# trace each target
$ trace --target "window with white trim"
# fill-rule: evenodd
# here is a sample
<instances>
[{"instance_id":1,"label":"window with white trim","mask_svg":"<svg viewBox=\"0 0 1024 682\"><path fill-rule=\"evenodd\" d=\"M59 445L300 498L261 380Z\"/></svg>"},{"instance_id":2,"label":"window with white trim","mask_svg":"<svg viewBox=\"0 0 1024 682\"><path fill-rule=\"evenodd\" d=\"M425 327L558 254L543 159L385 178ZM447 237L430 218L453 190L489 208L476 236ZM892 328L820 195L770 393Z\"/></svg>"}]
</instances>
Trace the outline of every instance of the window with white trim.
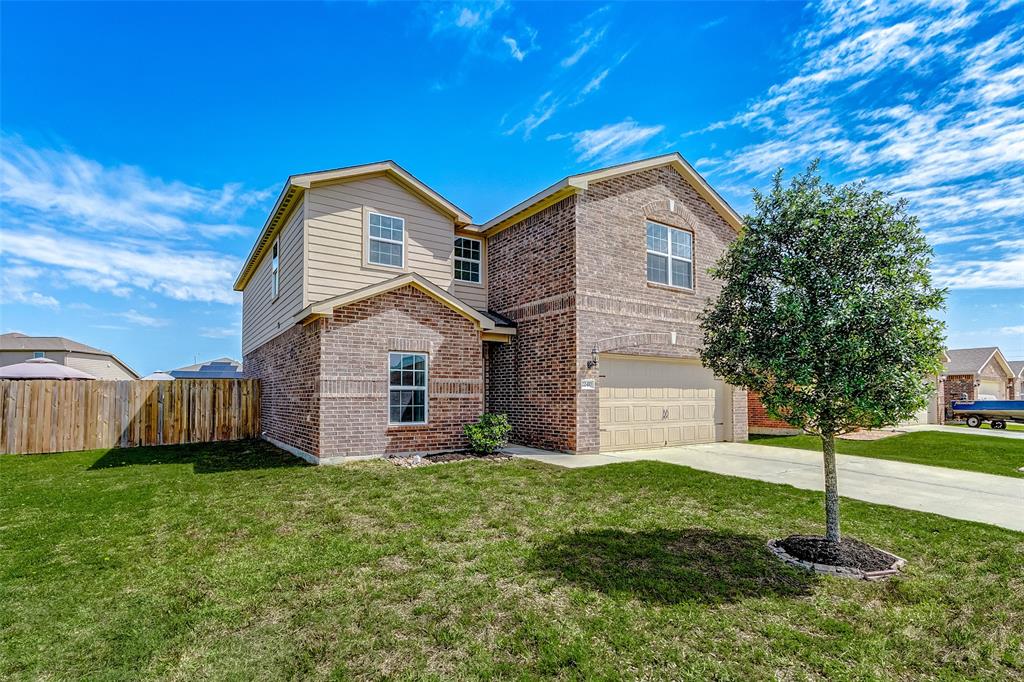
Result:
<instances>
[{"instance_id":1,"label":"window with white trim","mask_svg":"<svg viewBox=\"0 0 1024 682\"><path fill-rule=\"evenodd\" d=\"M649 282L680 288L693 289L693 237L690 232L665 226L654 222L647 222L647 278Z\"/></svg>"},{"instance_id":2,"label":"window with white trim","mask_svg":"<svg viewBox=\"0 0 1024 682\"><path fill-rule=\"evenodd\" d=\"M43 351L34 351L33 354L33 358L44 358L45 356L45 352Z\"/></svg>"},{"instance_id":3,"label":"window with white trim","mask_svg":"<svg viewBox=\"0 0 1024 682\"><path fill-rule=\"evenodd\" d=\"M404 267L404 219L377 213L369 212L369 244L368 261L372 264L400 268Z\"/></svg>"},{"instance_id":4,"label":"window with white trim","mask_svg":"<svg viewBox=\"0 0 1024 682\"><path fill-rule=\"evenodd\" d=\"M427 419L428 358L426 354L393 352L389 356L389 424L425 424Z\"/></svg>"},{"instance_id":5,"label":"window with white trim","mask_svg":"<svg viewBox=\"0 0 1024 682\"><path fill-rule=\"evenodd\" d=\"M272 299L276 299L279 295L280 273L279 240L275 240L272 246L271 263L271 279Z\"/></svg>"},{"instance_id":6,"label":"window with white trim","mask_svg":"<svg viewBox=\"0 0 1024 682\"><path fill-rule=\"evenodd\" d=\"M475 239L458 236L455 240L454 253L454 275L456 280L466 282L481 283L481 269L482 241Z\"/></svg>"}]
</instances>

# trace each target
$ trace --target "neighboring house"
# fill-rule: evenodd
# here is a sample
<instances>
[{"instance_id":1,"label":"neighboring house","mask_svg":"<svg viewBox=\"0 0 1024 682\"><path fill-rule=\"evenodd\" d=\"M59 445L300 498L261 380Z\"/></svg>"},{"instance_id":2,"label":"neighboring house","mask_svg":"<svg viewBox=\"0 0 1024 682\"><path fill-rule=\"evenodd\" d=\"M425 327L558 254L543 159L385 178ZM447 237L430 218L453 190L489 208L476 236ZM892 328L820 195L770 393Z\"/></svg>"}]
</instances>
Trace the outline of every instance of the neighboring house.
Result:
<instances>
[{"instance_id":1,"label":"neighboring house","mask_svg":"<svg viewBox=\"0 0 1024 682\"><path fill-rule=\"evenodd\" d=\"M1013 374L1012 378L1009 385L1008 399L1013 400L1024 400L1024 360L1011 360L1007 362Z\"/></svg>"},{"instance_id":2,"label":"neighboring house","mask_svg":"<svg viewBox=\"0 0 1024 682\"><path fill-rule=\"evenodd\" d=\"M445 451L466 446L462 425L476 420L484 410L508 414L515 443L581 453L747 438L746 392L718 381L699 361L699 312L721 286L706 273L741 228L740 218L678 153L567 177L488 221L477 225L457 206L390 161L289 177L234 285L243 293L242 345L246 375L261 379L262 421L265 438L313 462L353 456Z\"/></svg>"},{"instance_id":3,"label":"neighboring house","mask_svg":"<svg viewBox=\"0 0 1024 682\"><path fill-rule=\"evenodd\" d=\"M98 379L107 380L129 380L139 378L137 373L111 353L62 337L35 337L14 332L0 335L0 367L22 362L35 357L44 357L69 367L83 371Z\"/></svg>"},{"instance_id":4,"label":"neighboring house","mask_svg":"<svg viewBox=\"0 0 1024 682\"><path fill-rule=\"evenodd\" d=\"M954 400L976 400L986 395L1002 401L1008 399L1014 372L998 347L985 347L984 348L954 349L946 350L950 361L945 364L943 375L944 393L944 403L947 407Z\"/></svg>"},{"instance_id":5,"label":"neighboring house","mask_svg":"<svg viewBox=\"0 0 1024 682\"><path fill-rule=\"evenodd\" d=\"M242 364L230 358L223 357L215 360L207 361L171 370L166 373L175 379L240 379L244 377Z\"/></svg>"}]
</instances>

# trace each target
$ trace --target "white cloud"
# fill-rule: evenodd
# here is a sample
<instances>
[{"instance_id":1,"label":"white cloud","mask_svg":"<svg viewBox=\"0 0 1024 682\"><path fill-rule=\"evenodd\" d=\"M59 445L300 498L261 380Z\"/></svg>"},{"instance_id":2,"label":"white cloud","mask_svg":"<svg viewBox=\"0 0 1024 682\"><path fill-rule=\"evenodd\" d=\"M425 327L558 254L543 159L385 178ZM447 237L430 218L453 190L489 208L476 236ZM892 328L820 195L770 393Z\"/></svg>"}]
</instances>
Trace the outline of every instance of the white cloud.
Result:
<instances>
[{"instance_id":1,"label":"white cloud","mask_svg":"<svg viewBox=\"0 0 1024 682\"><path fill-rule=\"evenodd\" d=\"M573 66L577 63L598 44L603 40L608 30L608 26L601 27L587 27L575 38L572 45L575 50L570 54L562 59L560 63L563 68L568 68Z\"/></svg>"},{"instance_id":2,"label":"white cloud","mask_svg":"<svg viewBox=\"0 0 1024 682\"><path fill-rule=\"evenodd\" d=\"M1020 335L1024 336L1024 325L1017 325L1015 326L1010 326L1002 327L1000 330L1001 333L1011 335Z\"/></svg>"},{"instance_id":3,"label":"white cloud","mask_svg":"<svg viewBox=\"0 0 1024 682\"><path fill-rule=\"evenodd\" d=\"M1003 257L990 257L986 259L959 260L951 263L939 263L933 270L938 285L955 289L1024 289L1024 252L1009 254Z\"/></svg>"},{"instance_id":4,"label":"white cloud","mask_svg":"<svg viewBox=\"0 0 1024 682\"><path fill-rule=\"evenodd\" d=\"M763 185L771 172L783 165L794 171L813 158L822 158L829 175L866 180L870 186L891 190L908 199L937 252L936 274L944 284L956 288L1024 288L1020 251L1007 244L1019 233L1024 214L1024 25L1009 20L992 5L920 1L905 3L868 3L860 5L828 1L814 6L815 24L794 39L792 65L779 81L730 118L711 123L686 135L713 133L728 126L743 126L751 142L709 162L716 185ZM977 249L978 260L964 259L966 249Z\"/></svg>"},{"instance_id":5,"label":"white cloud","mask_svg":"<svg viewBox=\"0 0 1024 682\"><path fill-rule=\"evenodd\" d=\"M200 331L200 335L209 338L228 338L240 336L240 330L236 327L203 327Z\"/></svg>"},{"instance_id":6,"label":"white cloud","mask_svg":"<svg viewBox=\"0 0 1024 682\"><path fill-rule=\"evenodd\" d=\"M596 129L589 129L574 133L553 135L546 139L553 140L570 137L574 140L573 149L578 154L577 161L596 160L606 162L614 159L626 151L641 146L664 130L664 125L642 126L632 119L627 119L620 122L606 125Z\"/></svg>"},{"instance_id":7,"label":"white cloud","mask_svg":"<svg viewBox=\"0 0 1024 682\"><path fill-rule=\"evenodd\" d=\"M111 314L115 317L118 317L138 326L154 328L168 326L169 320L153 317L139 312L134 309L130 309L127 311Z\"/></svg>"},{"instance_id":8,"label":"white cloud","mask_svg":"<svg viewBox=\"0 0 1024 682\"><path fill-rule=\"evenodd\" d=\"M19 263L10 263L3 266L4 301L8 303L19 303L34 306L50 308L56 310L60 305L57 299L34 290L35 281L44 273L41 269Z\"/></svg>"},{"instance_id":9,"label":"white cloud","mask_svg":"<svg viewBox=\"0 0 1024 682\"><path fill-rule=\"evenodd\" d=\"M40 286L44 283L54 290L77 288L126 298L138 290L155 292L174 299L237 304L237 297L231 290L232 278L241 265L238 258L223 255L218 238L250 233L250 229L236 223L254 205L271 197L270 190L249 191L236 182L215 190L151 177L135 166L106 166L67 150L34 149L17 137L5 136L0 161L0 216L4 229L0 245L9 300L54 307L57 299ZM140 317L132 322L146 325Z\"/></svg>"},{"instance_id":10,"label":"white cloud","mask_svg":"<svg viewBox=\"0 0 1024 682\"><path fill-rule=\"evenodd\" d=\"M530 54L538 49L536 43L537 31L523 21L512 18L512 5L504 0L493 2L458 3L446 5L427 5L431 9L441 6L433 16L431 34L455 39L464 43L467 57L488 56L495 58L509 57L520 63ZM435 89L443 89L443 84L435 83Z\"/></svg>"},{"instance_id":11,"label":"white cloud","mask_svg":"<svg viewBox=\"0 0 1024 682\"><path fill-rule=\"evenodd\" d=\"M517 61L522 61L526 55L524 51L520 49L516 40L510 36L504 35L501 39L509 48L511 56Z\"/></svg>"},{"instance_id":12,"label":"white cloud","mask_svg":"<svg viewBox=\"0 0 1024 682\"><path fill-rule=\"evenodd\" d=\"M564 97L554 97L554 92L549 90L540 96L536 102L531 113L504 131L504 135L513 135L521 132L524 140L530 139L534 131L552 117L564 102Z\"/></svg>"},{"instance_id":13,"label":"white cloud","mask_svg":"<svg viewBox=\"0 0 1024 682\"><path fill-rule=\"evenodd\" d=\"M131 231L151 234L162 239L185 239L245 234L249 229L231 222L207 222L209 217L236 219L248 208L269 198L271 190L245 191L237 184L228 184L219 189L208 190L177 181L168 182L149 176L135 166L105 166L67 150L37 149L28 146L17 136L2 137L3 154L0 158L0 197L6 212L13 210L29 215L45 216L49 220L61 217L82 229L104 232Z\"/></svg>"},{"instance_id":14,"label":"white cloud","mask_svg":"<svg viewBox=\"0 0 1024 682\"><path fill-rule=\"evenodd\" d=\"M724 23L728 19L724 16L722 16L706 22L702 23L699 27L700 30L705 31L718 26Z\"/></svg>"},{"instance_id":15,"label":"white cloud","mask_svg":"<svg viewBox=\"0 0 1024 682\"><path fill-rule=\"evenodd\" d=\"M208 251L185 251L172 249L158 241L133 242L126 240L98 242L41 229L34 231L6 231L0 245L0 253L32 262L38 266L45 266L76 284L123 295L134 288L159 293L172 299L237 304L240 298L232 290L233 276L240 270L241 262L236 258Z\"/></svg>"}]
</instances>

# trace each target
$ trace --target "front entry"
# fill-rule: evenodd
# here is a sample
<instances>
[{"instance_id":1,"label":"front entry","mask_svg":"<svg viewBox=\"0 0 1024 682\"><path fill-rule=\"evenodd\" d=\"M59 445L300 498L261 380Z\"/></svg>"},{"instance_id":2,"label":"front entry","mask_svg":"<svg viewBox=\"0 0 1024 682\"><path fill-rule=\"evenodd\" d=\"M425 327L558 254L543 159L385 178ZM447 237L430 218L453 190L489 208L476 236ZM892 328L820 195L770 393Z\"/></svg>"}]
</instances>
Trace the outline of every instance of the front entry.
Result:
<instances>
[{"instance_id":1,"label":"front entry","mask_svg":"<svg viewBox=\"0 0 1024 682\"><path fill-rule=\"evenodd\" d=\"M729 437L728 421L730 388L697 361L623 356L600 356L600 447L603 452L721 441Z\"/></svg>"}]
</instances>

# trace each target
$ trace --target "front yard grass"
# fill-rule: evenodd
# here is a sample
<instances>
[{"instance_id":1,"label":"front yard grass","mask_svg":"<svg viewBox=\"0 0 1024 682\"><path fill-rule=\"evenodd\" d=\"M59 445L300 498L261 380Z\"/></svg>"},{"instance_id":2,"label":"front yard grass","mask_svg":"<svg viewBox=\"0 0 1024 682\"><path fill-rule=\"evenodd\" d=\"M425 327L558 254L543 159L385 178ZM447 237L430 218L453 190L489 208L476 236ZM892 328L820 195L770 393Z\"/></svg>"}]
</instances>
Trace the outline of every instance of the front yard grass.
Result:
<instances>
[{"instance_id":1,"label":"front yard grass","mask_svg":"<svg viewBox=\"0 0 1024 682\"><path fill-rule=\"evenodd\" d=\"M1024 477L1024 473L1017 470L1024 465L1024 440L934 431L922 431L898 435L874 441L857 441L836 439L836 449L838 453L951 468L1014 477ZM809 435L781 436L751 435L750 442L754 444L796 448L821 452L820 437Z\"/></svg>"},{"instance_id":2,"label":"front yard grass","mask_svg":"<svg viewBox=\"0 0 1024 682\"><path fill-rule=\"evenodd\" d=\"M335 467L313 468L262 442L1 457L0 677L7 679L555 678L766 679L1001 679L1024 676L1024 533L844 499L844 532L909 559L906 575L877 584L799 573L771 559L764 546L769 538L822 531L822 494L648 461L570 471L523 460L501 463L471 461L404 470L380 460Z\"/></svg>"}]
</instances>

